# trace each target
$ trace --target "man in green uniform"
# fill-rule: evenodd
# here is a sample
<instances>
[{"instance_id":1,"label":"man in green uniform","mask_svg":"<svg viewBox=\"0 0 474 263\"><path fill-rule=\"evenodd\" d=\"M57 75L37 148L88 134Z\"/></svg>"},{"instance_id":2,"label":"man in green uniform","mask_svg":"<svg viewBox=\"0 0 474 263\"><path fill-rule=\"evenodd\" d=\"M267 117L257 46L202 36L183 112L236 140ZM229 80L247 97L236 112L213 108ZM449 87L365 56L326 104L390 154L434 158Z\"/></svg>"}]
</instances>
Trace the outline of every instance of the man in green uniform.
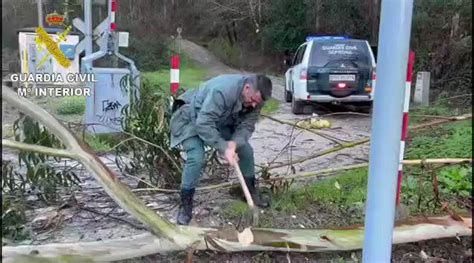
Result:
<instances>
[{"instance_id":1,"label":"man in green uniform","mask_svg":"<svg viewBox=\"0 0 474 263\"><path fill-rule=\"evenodd\" d=\"M177 224L188 225L192 218L193 197L205 160L205 153L204 146L208 145L216 149L231 166L237 161L256 205L263 207L268 207L268 203L261 199L255 183L254 155L253 150L248 141L252 134L264 103L267 99L271 98L272 88L271 80L263 75L222 75L211 79L205 82L197 89L188 90L176 100L174 106L175 110L171 119L171 148L181 145L186 154L186 160L183 171L181 185L181 202L177 219Z\"/></svg>"}]
</instances>

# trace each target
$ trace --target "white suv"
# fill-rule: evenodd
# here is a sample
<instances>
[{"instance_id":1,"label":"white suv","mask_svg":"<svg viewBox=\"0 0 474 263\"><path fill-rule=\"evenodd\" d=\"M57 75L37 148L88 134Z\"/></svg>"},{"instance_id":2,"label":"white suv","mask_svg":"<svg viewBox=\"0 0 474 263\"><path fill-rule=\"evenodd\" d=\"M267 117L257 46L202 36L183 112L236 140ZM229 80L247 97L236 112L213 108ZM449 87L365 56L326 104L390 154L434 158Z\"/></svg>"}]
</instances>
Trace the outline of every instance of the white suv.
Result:
<instances>
[{"instance_id":1,"label":"white suv","mask_svg":"<svg viewBox=\"0 0 474 263\"><path fill-rule=\"evenodd\" d=\"M365 40L350 39L343 37L308 37L306 42L301 45L297 50L291 62L286 63L290 67L285 74L285 100L292 103L292 112L296 114L303 113L304 106L309 103L348 103L350 104L372 106L373 94L375 86L375 69L376 67L375 58L369 43Z\"/></svg>"}]
</instances>

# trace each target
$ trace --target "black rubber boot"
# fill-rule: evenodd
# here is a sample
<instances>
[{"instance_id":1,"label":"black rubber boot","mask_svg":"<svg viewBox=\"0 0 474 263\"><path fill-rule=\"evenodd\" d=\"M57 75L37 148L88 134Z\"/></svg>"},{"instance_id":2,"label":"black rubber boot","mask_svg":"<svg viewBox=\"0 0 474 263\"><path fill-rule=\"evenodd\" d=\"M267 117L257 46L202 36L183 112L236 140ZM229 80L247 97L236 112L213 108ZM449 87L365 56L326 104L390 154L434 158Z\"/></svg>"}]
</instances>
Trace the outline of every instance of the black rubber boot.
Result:
<instances>
[{"instance_id":1,"label":"black rubber boot","mask_svg":"<svg viewBox=\"0 0 474 263\"><path fill-rule=\"evenodd\" d=\"M195 189L181 189L181 203L179 207L179 210L177 218L177 224L182 225L188 225L192 218L193 201L193 197L195 192Z\"/></svg>"},{"instance_id":2,"label":"black rubber boot","mask_svg":"<svg viewBox=\"0 0 474 263\"><path fill-rule=\"evenodd\" d=\"M269 202L264 200L261 196L261 195L258 189L255 184L255 178L253 177L244 177L244 179L248 188L252 198L255 204L256 205L261 208L266 208L270 206ZM245 195L244 198L245 200Z\"/></svg>"}]
</instances>

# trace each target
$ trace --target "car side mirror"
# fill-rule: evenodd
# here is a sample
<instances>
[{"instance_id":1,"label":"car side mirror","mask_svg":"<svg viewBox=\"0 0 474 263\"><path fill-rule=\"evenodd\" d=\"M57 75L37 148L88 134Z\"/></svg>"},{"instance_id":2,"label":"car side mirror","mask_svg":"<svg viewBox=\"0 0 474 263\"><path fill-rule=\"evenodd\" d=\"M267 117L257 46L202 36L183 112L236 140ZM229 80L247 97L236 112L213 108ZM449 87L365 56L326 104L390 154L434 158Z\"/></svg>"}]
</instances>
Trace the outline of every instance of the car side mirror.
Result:
<instances>
[{"instance_id":1,"label":"car side mirror","mask_svg":"<svg viewBox=\"0 0 474 263\"><path fill-rule=\"evenodd\" d=\"M284 64L289 67L293 66L292 65L291 60L290 58L285 58L284 60Z\"/></svg>"}]
</instances>

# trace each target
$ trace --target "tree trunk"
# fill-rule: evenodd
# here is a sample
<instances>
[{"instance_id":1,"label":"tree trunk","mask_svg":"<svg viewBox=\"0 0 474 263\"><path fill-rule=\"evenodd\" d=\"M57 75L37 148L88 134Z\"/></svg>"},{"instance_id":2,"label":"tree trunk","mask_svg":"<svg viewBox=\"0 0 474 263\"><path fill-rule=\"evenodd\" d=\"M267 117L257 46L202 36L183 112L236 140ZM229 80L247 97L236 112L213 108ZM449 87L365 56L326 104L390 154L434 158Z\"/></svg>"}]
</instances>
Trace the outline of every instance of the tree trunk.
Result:
<instances>
[{"instance_id":1,"label":"tree trunk","mask_svg":"<svg viewBox=\"0 0 474 263\"><path fill-rule=\"evenodd\" d=\"M231 30L228 24L225 24L225 28L228 40L231 46L235 45L234 44L234 42L232 36Z\"/></svg>"},{"instance_id":2,"label":"tree trunk","mask_svg":"<svg viewBox=\"0 0 474 263\"><path fill-rule=\"evenodd\" d=\"M186 246L192 245L196 250L212 250L224 252L259 251L308 252L340 251L360 249L363 247L364 231L363 227L355 226L342 229L323 229L319 230L299 229L246 229L240 233L234 230L187 227L182 227L182 232L188 234L192 238L186 243L179 244ZM139 257L159 253L166 253L183 249L167 239L157 237L149 233L124 238L95 242L91 242L56 244L51 244L35 246L4 246L2 250L3 262L11 262L15 257L32 255L36 254L36 257L58 257L63 256L81 257L83 261L87 259L97 261L111 261ZM401 222L394 228L393 243L396 244L426 240L430 239L472 235L471 227L472 223L471 218L463 218L464 221L455 221L450 216L429 218L413 219Z\"/></svg>"},{"instance_id":3,"label":"tree trunk","mask_svg":"<svg viewBox=\"0 0 474 263\"><path fill-rule=\"evenodd\" d=\"M318 33L319 33L320 29L320 25L321 7L321 0L315 0L315 32Z\"/></svg>"},{"instance_id":4,"label":"tree trunk","mask_svg":"<svg viewBox=\"0 0 474 263\"><path fill-rule=\"evenodd\" d=\"M133 194L127 186L119 181L116 176L92 151L89 147L80 141L60 122L49 113L37 105L26 99L20 96L9 88L2 85L2 100L5 100L20 111L31 117L46 127L52 133L62 141L68 151L72 152L72 157L81 162L84 166L104 188L107 193L119 206L149 227L153 233L175 241L178 245L182 239L189 239L188 234L181 233L178 228L167 220L162 218L144 204L143 201Z\"/></svg>"},{"instance_id":5,"label":"tree trunk","mask_svg":"<svg viewBox=\"0 0 474 263\"><path fill-rule=\"evenodd\" d=\"M372 46L376 46L378 41L379 18L380 8L380 0L368 0L369 6L369 10L370 24L371 30L370 43Z\"/></svg>"},{"instance_id":6,"label":"tree trunk","mask_svg":"<svg viewBox=\"0 0 474 263\"><path fill-rule=\"evenodd\" d=\"M460 17L459 13L455 13L455 14L452 18L452 24L451 28L450 37L451 42L455 39L458 34L459 28Z\"/></svg>"}]
</instances>

